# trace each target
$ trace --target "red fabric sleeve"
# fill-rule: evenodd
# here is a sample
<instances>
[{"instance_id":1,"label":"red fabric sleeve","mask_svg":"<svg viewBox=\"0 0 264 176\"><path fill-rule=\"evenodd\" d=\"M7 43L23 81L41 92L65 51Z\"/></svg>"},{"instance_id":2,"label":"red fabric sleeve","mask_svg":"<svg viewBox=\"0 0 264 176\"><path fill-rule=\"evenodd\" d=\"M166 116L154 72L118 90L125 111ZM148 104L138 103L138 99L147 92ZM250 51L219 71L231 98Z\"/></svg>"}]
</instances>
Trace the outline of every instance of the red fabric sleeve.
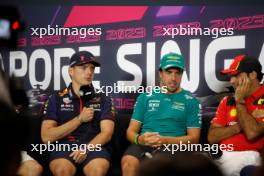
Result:
<instances>
[{"instance_id":1,"label":"red fabric sleeve","mask_svg":"<svg viewBox=\"0 0 264 176\"><path fill-rule=\"evenodd\" d=\"M218 124L222 126L222 127L226 126L227 122L227 104L228 96L227 96L223 98L220 103L217 109L217 111L215 117L212 119L211 124Z\"/></svg>"}]
</instances>

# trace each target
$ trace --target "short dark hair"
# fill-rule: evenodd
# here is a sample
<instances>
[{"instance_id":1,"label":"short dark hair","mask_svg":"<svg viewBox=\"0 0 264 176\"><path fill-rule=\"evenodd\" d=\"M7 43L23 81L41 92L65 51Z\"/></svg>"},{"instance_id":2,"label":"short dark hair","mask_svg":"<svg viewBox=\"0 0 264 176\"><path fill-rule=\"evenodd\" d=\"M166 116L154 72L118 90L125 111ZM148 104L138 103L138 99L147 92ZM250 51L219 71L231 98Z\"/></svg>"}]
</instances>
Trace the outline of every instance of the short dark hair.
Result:
<instances>
[{"instance_id":1,"label":"short dark hair","mask_svg":"<svg viewBox=\"0 0 264 176\"><path fill-rule=\"evenodd\" d=\"M259 81L260 83L262 81L263 77L263 73L261 72L257 72L257 78Z\"/></svg>"}]
</instances>

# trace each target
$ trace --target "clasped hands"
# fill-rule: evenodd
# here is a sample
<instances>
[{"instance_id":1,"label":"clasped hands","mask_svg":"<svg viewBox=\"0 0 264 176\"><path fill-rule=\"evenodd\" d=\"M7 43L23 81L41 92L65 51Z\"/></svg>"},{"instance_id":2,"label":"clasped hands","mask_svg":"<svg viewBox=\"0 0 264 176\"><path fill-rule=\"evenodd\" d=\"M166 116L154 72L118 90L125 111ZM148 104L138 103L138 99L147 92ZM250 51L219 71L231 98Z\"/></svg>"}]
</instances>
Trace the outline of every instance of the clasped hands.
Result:
<instances>
[{"instance_id":1,"label":"clasped hands","mask_svg":"<svg viewBox=\"0 0 264 176\"><path fill-rule=\"evenodd\" d=\"M145 132L144 134L140 135L138 139L140 144L143 145L152 147L156 148L162 146L160 145L164 144L164 137L162 136L157 132Z\"/></svg>"}]
</instances>

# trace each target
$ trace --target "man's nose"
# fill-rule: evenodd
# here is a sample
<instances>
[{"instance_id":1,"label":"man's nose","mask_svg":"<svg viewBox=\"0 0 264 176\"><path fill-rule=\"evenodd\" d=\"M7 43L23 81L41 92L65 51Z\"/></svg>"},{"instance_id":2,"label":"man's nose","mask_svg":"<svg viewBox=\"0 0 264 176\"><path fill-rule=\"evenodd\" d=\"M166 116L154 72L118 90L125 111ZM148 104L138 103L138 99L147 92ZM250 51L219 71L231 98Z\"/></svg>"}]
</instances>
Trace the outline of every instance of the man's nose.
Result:
<instances>
[{"instance_id":1,"label":"man's nose","mask_svg":"<svg viewBox=\"0 0 264 176\"><path fill-rule=\"evenodd\" d=\"M91 75L92 73L91 69L87 68L85 71L85 73Z\"/></svg>"},{"instance_id":2,"label":"man's nose","mask_svg":"<svg viewBox=\"0 0 264 176\"><path fill-rule=\"evenodd\" d=\"M176 80L177 75L176 74L172 74L171 78L173 81Z\"/></svg>"}]
</instances>

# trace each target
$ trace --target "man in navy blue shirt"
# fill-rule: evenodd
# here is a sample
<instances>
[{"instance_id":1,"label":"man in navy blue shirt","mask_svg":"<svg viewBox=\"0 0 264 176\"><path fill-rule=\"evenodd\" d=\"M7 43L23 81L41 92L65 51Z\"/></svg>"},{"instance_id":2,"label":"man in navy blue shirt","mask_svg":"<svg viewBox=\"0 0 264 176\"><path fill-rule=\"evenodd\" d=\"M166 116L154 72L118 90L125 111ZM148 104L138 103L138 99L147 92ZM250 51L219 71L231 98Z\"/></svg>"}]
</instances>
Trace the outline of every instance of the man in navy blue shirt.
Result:
<instances>
[{"instance_id":1,"label":"man in navy blue shirt","mask_svg":"<svg viewBox=\"0 0 264 176\"><path fill-rule=\"evenodd\" d=\"M110 164L110 158L108 142L111 140L114 128L114 115L111 100L110 98L100 93L97 93L92 85L92 81L94 76L94 69L100 65L92 54L86 51L81 51L76 53L71 57L69 70L69 74L72 80L71 84L66 88L58 93L51 96L47 104L44 109L45 119L42 124L41 135L43 142L49 145L52 144L57 146L54 150L50 151L50 163L49 165L53 175L74 175L76 171L76 166L81 166L85 175L101 176L106 175Z\"/></svg>"}]
</instances>

